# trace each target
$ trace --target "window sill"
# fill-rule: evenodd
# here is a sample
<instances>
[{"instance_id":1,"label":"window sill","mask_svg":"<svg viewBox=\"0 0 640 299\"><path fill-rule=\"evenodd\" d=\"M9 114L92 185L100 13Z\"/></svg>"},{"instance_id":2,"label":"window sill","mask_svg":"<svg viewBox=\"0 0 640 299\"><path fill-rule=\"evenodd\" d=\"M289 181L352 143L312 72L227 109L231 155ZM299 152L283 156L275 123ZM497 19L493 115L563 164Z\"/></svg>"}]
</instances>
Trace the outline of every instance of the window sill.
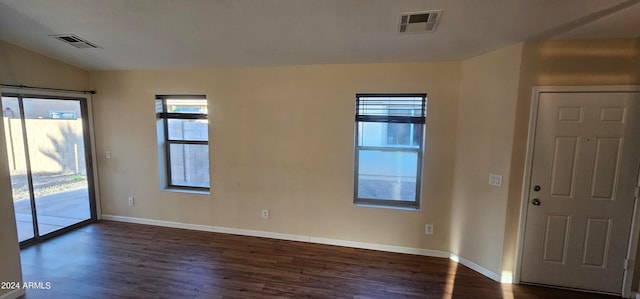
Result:
<instances>
[{"instance_id":1,"label":"window sill","mask_svg":"<svg viewBox=\"0 0 640 299\"><path fill-rule=\"evenodd\" d=\"M163 188L162 191L167 192L183 193L194 194L205 195L209 195L211 194L210 190L206 191L202 190L186 189L180 188Z\"/></svg>"},{"instance_id":2,"label":"window sill","mask_svg":"<svg viewBox=\"0 0 640 299\"><path fill-rule=\"evenodd\" d=\"M359 207L374 208L392 209L397 210L413 211L417 211L421 210L420 207L402 206L395 206L379 204L365 203L354 203L354 205Z\"/></svg>"}]
</instances>

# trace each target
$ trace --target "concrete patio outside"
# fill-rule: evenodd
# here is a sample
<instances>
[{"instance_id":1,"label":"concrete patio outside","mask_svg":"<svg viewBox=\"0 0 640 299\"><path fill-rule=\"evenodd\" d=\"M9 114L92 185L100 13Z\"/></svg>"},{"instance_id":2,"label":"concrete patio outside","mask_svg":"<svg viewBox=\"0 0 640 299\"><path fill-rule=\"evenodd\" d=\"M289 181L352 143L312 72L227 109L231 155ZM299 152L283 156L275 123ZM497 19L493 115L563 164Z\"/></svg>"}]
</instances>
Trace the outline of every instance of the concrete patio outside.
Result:
<instances>
[{"instance_id":1,"label":"concrete patio outside","mask_svg":"<svg viewBox=\"0 0 640 299\"><path fill-rule=\"evenodd\" d=\"M36 200L36 205L39 233L43 235L63 228L88 219L91 217L88 193L88 188L80 188L37 197ZM19 241L23 241L33 237L33 223L30 203L28 199L14 202L17 227Z\"/></svg>"}]
</instances>

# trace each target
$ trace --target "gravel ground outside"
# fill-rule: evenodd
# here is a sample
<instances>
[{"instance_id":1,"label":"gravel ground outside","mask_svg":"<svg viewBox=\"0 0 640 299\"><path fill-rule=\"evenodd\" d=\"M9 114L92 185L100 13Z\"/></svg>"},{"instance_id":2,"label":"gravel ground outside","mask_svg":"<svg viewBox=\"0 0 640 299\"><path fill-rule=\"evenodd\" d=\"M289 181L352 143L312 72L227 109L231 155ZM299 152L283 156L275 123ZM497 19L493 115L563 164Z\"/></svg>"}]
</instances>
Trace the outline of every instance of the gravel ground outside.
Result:
<instances>
[{"instance_id":1,"label":"gravel ground outside","mask_svg":"<svg viewBox=\"0 0 640 299\"><path fill-rule=\"evenodd\" d=\"M85 176L73 174L34 174L33 176L34 192L36 197L42 196L69 190L87 187L87 180ZM25 173L13 172L11 174L11 182L13 193L13 197L14 201L17 201L29 198L29 193L27 176Z\"/></svg>"},{"instance_id":2,"label":"gravel ground outside","mask_svg":"<svg viewBox=\"0 0 640 299\"><path fill-rule=\"evenodd\" d=\"M401 183L393 181L376 179L365 179L361 178L358 183L358 195L360 198L379 199L411 200L415 199L416 187L415 182L403 182Z\"/></svg>"}]
</instances>

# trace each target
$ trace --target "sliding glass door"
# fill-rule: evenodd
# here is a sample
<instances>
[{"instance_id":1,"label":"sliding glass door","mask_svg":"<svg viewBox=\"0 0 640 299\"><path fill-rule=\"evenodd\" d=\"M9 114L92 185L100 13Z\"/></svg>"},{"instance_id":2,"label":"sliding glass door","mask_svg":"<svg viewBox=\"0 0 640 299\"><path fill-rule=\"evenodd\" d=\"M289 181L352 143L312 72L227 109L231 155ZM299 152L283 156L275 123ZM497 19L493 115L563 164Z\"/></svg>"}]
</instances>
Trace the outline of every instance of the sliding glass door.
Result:
<instances>
[{"instance_id":1,"label":"sliding glass door","mask_svg":"<svg viewBox=\"0 0 640 299\"><path fill-rule=\"evenodd\" d=\"M86 98L62 98L27 96L12 94L2 94L2 106L4 126L11 177L11 181L19 241L23 244L31 243L95 219L95 205L93 197L92 171L90 161L90 144L88 136L87 107Z\"/></svg>"}]
</instances>

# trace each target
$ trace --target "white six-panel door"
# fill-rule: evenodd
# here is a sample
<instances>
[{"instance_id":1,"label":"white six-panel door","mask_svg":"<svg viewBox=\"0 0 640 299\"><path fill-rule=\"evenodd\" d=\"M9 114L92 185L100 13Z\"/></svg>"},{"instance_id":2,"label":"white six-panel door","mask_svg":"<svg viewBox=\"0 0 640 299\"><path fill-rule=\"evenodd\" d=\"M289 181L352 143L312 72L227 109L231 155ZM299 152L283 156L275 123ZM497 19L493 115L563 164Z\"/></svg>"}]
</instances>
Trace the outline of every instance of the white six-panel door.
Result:
<instances>
[{"instance_id":1,"label":"white six-panel door","mask_svg":"<svg viewBox=\"0 0 640 299\"><path fill-rule=\"evenodd\" d=\"M542 92L539 96L531 169L521 263L520 281L525 282L621 294L625 262L633 212L640 156L639 151L640 95L636 92Z\"/></svg>"}]
</instances>

